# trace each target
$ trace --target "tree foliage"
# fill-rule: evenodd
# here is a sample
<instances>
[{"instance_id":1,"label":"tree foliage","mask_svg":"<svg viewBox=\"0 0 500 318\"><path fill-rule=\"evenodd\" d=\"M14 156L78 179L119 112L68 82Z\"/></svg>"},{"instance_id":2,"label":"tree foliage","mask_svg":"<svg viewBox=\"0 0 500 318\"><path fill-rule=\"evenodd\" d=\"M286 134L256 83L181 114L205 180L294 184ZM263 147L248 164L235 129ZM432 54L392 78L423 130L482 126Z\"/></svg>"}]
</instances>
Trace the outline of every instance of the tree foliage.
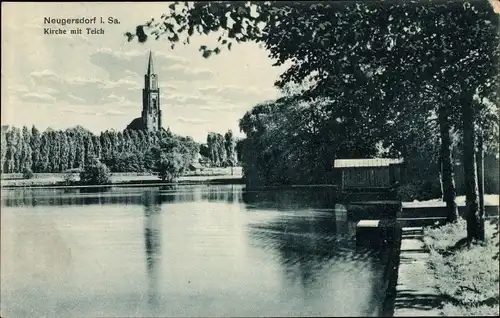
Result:
<instances>
[{"instance_id":1,"label":"tree foliage","mask_svg":"<svg viewBox=\"0 0 500 318\"><path fill-rule=\"evenodd\" d=\"M376 154L378 137L371 134L366 130L358 129L364 122L358 117L339 113L334 103L324 99L320 99L309 102L299 102L292 98L285 98L275 101L258 104L250 111L245 114L240 121L240 128L248 137L242 141L242 161L246 179L248 183L255 186L281 184L331 183L333 176L333 158L347 158L351 156L368 157Z\"/></svg>"},{"instance_id":2,"label":"tree foliage","mask_svg":"<svg viewBox=\"0 0 500 318\"><path fill-rule=\"evenodd\" d=\"M397 91L395 85L402 87L425 81L441 70L442 65L446 65L446 74L460 80L458 68L465 64L472 66L484 49L461 50L460 54L448 54L465 45L460 42L461 37L455 37L454 41L443 43L438 35L448 31L450 36L461 31L465 32L475 17L486 18L483 24L476 26L476 35L481 36L488 33L486 28L495 29L495 23L491 8L486 11L480 3L489 4L485 1L472 1L479 9L474 8L469 2L453 1L422 2L416 1L386 2L279 2L275 1L257 2L176 2L170 5L160 18L138 26L135 31L126 34L130 41L137 37L139 42L145 42L148 38L167 39L173 47L181 43L188 44L191 37L196 34L219 34L218 47L208 48L205 44L199 48L204 58L219 53L224 49L230 50L233 43L252 41L263 45L277 65L290 65L275 84L282 89L291 83L303 84L312 80L315 85L307 85L306 93L313 96L324 95L341 97L351 101L355 99L383 107L383 101L391 100L393 92Z\"/></svg>"},{"instance_id":3,"label":"tree foliage","mask_svg":"<svg viewBox=\"0 0 500 318\"><path fill-rule=\"evenodd\" d=\"M474 94L498 102L500 88L498 78L498 20L487 1L448 1L424 2L412 1L390 2L255 2L174 2L159 19L137 26L136 31L127 33L129 40L136 38L142 43L151 37L158 39L166 38L174 46L180 43L188 44L190 38L198 34L219 34L218 47L208 48L205 44L199 48L204 58L231 48L233 43L252 41L264 46L277 66L289 65L275 85L285 91L289 86L299 87L294 97L307 98L327 97L352 116L364 117L366 123L370 123L371 134L394 134L394 130L384 130L388 121L397 122L400 114L418 111L426 114L433 109L437 114L439 108L446 108L450 116L445 117L451 129L462 128L460 115L463 98L472 99ZM406 103L398 103L401 94L411 95L414 99Z\"/></svg>"},{"instance_id":4,"label":"tree foliage","mask_svg":"<svg viewBox=\"0 0 500 318\"><path fill-rule=\"evenodd\" d=\"M199 151L199 146L190 137L181 137L179 138L164 138L159 141L158 145L150 149L147 154L151 170L157 172L160 179L167 181L173 181L185 171L190 163L194 161Z\"/></svg>"},{"instance_id":5,"label":"tree foliage","mask_svg":"<svg viewBox=\"0 0 500 318\"><path fill-rule=\"evenodd\" d=\"M109 170L107 166L101 162L96 158L90 158L87 163L83 169L80 173L80 183L87 185L104 185L112 183L110 179L111 175Z\"/></svg>"},{"instance_id":6,"label":"tree foliage","mask_svg":"<svg viewBox=\"0 0 500 318\"><path fill-rule=\"evenodd\" d=\"M217 133L213 132L209 132L207 136L207 140L205 144L200 145L200 155L202 156L202 160L207 162L210 166L214 167L218 167L233 166L238 162L238 156L236 148L236 140L231 130L228 130L224 135Z\"/></svg>"},{"instance_id":7,"label":"tree foliage","mask_svg":"<svg viewBox=\"0 0 500 318\"><path fill-rule=\"evenodd\" d=\"M199 146L190 138L177 136L167 131L152 132L134 131L104 131L97 136L80 126L58 131L49 128L42 133L34 126L30 130L25 127L21 130L15 127L9 127L9 129L2 129L2 157L1 165L3 173L21 173L26 167L37 173L54 173L72 170L82 170L92 161L96 158L113 172L155 172L160 156L150 156L153 149L161 149L165 153L178 151L182 155L184 168L195 158Z\"/></svg>"},{"instance_id":8,"label":"tree foliage","mask_svg":"<svg viewBox=\"0 0 500 318\"><path fill-rule=\"evenodd\" d=\"M159 39L165 36L174 46L179 42L187 43L196 30L199 34L220 33L218 48L199 47L203 57L208 57L224 48L230 49L233 42L252 41L263 44L278 66L288 63L289 67L282 73L275 85L282 89L295 84L304 87L298 97L312 99L322 96L336 99L338 107L354 107L381 130L387 121L399 113L406 112L407 108L393 107L397 92L432 90L439 99L435 109L439 116L441 139L440 161L446 202L453 208L454 192L449 133L453 127L459 127L463 132L463 154L465 187L468 206L468 238L483 239L482 214L477 212L477 179L475 163L476 134L478 130L482 139L484 127L476 128L480 118L474 106L475 96L498 101L500 40L499 19L488 1L442 1L358 2L203 2L171 4L159 21L151 21L126 34L131 42L137 35L139 42L145 42L150 34ZM416 106L428 105L417 101Z\"/></svg>"}]
</instances>

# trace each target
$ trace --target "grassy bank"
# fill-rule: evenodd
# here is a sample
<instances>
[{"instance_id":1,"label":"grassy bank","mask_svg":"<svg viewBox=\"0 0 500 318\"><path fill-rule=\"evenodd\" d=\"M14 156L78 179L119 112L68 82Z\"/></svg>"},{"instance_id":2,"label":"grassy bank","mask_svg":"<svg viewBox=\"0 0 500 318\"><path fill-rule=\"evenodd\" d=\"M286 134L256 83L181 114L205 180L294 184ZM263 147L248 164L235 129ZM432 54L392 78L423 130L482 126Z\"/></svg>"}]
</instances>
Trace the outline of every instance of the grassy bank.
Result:
<instances>
[{"instance_id":1,"label":"grassy bank","mask_svg":"<svg viewBox=\"0 0 500 318\"><path fill-rule=\"evenodd\" d=\"M1 180L1 186L5 188L26 187L53 187L66 186L63 176L53 175L40 178L27 179ZM194 184L198 183L223 184L237 184L242 183L242 175L186 175L178 178L175 184ZM136 176L132 175L128 176L120 175L111 175L111 185L151 185L166 184L166 182L161 180L156 176L152 175L143 175ZM78 181L72 185L78 185Z\"/></svg>"},{"instance_id":2,"label":"grassy bank","mask_svg":"<svg viewBox=\"0 0 500 318\"><path fill-rule=\"evenodd\" d=\"M424 234L424 242L430 253L430 264L435 276L438 290L446 300L441 313L445 316L461 316L492 315L497 316L499 312L499 266L498 261L499 245L499 237L493 233L498 232L498 227L490 222L485 223L486 241L482 244L473 244L454 251L450 250L458 241L466 236L466 222L461 220L455 224L450 224L436 229L426 228Z\"/></svg>"},{"instance_id":3,"label":"grassy bank","mask_svg":"<svg viewBox=\"0 0 500 318\"><path fill-rule=\"evenodd\" d=\"M229 168L207 168L201 171L194 172L189 172L178 178L177 183L216 183L220 182L227 183L239 183L242 178L242 172L241 167L234 167L233 169ZM2 187L10 188L11 187L36 187L61 186L65 186L64 173L42 173L36 174L30 179L23 179L21 174L2 174L1 183ZM161 180L155 174L129 173L112 173L111 178L112 185L135 185L158 184L163 184L166 182ZM79 178L77 172L73 175L77 182Z\"/></svg>"}]
</instances>

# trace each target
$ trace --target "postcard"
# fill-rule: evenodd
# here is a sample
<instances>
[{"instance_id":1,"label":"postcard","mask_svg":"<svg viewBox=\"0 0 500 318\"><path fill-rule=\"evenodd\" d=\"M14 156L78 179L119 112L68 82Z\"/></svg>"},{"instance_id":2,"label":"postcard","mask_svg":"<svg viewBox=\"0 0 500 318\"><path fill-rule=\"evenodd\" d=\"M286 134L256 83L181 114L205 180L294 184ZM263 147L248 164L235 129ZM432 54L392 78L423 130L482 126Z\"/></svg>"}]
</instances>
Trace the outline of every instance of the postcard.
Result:
<instances>
[{"instance_id":1,"label":"postcard","mask_svg":"<svg viewBox=\"0 0 500 318\"><path fill-rule=\"evenodd\" d=\"M2 2L1 111L1 317L136 317L451 316L499 315L498 269L500 50L500 0L394 1L359 1L51 2Z\"/></svg>"}]
</instances>

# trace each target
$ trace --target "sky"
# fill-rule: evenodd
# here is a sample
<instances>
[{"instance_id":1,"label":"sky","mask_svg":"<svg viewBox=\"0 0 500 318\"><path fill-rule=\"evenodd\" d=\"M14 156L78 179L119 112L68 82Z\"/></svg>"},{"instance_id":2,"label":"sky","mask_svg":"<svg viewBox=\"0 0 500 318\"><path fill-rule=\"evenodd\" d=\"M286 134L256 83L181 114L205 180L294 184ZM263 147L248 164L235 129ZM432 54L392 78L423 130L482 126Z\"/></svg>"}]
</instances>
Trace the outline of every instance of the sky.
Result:
<instances>
[{"instance_id":1,"label":"sky","mask_svg":"<svg viewBox=\"0 0 500 318\"><path fill-rule=\"evenodd\" d=\"M122 130L135 118L140 116L142 108L142 89L147 65L149 50L153 51L155 71L158 75L161 94L162 123L165 128L169 127L174 133L192 137L199 142L205 141L208 131L223 133L230 129L239 136L238 120L257 103L277 98L280 94L273 84L283 70L272 66L273 62L266 51L254 43L236 44L230 52L226 50L207 59L203 58L198 50L200 45L215 43L216 36L200 36L193 38L190 45L179 45L172 50L167 40L157 41L152 39L143 44L128 41L123 33L135 30L135 26L154 18L158 19L168 6L169 2L139 3L2 3L2 69L1 124L19 127L35 125L42 130L48 128L63 129L80 125L96 133L109 129ZM44 24L44 19L77 18L81 17L114 18L121 23L97 25L104 29L104 34L86 34L85 28L93 25L66 25ZM68 34L43 34L46 27L66 29ZM83 27L83 35L71 35L68 31L76 27Z\"/></svg>"}]
</instances>

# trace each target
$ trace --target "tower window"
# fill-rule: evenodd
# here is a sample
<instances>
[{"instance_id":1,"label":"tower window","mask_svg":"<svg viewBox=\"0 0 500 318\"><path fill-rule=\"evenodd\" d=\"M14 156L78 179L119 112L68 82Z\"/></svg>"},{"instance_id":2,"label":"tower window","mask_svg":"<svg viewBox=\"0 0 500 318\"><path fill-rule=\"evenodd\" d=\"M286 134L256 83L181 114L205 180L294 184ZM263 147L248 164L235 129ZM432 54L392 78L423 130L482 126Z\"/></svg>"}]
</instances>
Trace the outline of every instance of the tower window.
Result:
<instances>
[{"instance_id":1,"label":"tower window","mask_svg":"<svg viewBox=\"0 0 500 318\"><path fill-rule=\"evenodd\" d=\"M156 75L154 74L152 75L151 76L151 88L154 90L158 89L157 88L157 84Z\"/></svg>"}]
</instances>

